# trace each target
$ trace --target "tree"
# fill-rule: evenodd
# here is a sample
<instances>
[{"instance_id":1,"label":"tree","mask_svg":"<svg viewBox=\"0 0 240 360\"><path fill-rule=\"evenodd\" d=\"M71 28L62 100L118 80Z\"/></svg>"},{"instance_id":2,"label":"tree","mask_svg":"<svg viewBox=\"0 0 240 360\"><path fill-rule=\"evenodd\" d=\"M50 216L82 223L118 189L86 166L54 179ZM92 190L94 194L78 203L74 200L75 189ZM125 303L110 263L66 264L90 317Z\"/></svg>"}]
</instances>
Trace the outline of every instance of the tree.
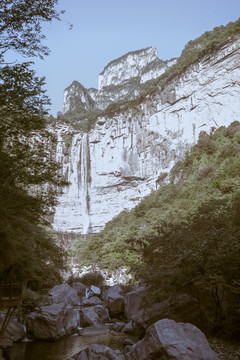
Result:
<instances>
[{"instance_id":1,"label":"tree","mask_svg":"<svg viewBox=\"0 0 240 360\"><path fill-rule=\"evenodd\" d=\"M54 160L52 152L55 145L55 139L52 133L47 128L45 107L49 104L49 100L42 88L44 84L44 78L37 78L31 67L31 62L11 65L5 63L5 56L8 50L14 50L26 56L42 56L48 53L48 49L40 43L45 38L41 31L41 22L60 18L55 8L57 0L44 1L36 0L3 0L0 5L0 91L1 95L0 102L0 277L8 281L26 281L33 287L41 286L44 279L51 277L57 279L64 264L64 253L56 244L52 231L48 227L47 216L52 213L56 202L57 186L64 184L58 172L58 166Z\"/></svg>"},{"instance_id":2,"label":"tree","mask_svg":"<svg viewBox=\"0 0 240 360\"><path fill-rule=\"evenodd\" d=\"M10 50L16 51L26 56L38 56L42 57L49 53L49 49L41 44L45 37L41 30L41 24L44 22L50 22L54 19L60 20L60 16L64 11L58 12L55 7L59 0L1 0L0 9L0 62L4 62L4 55Z\"/></svg>"}]
</instances>

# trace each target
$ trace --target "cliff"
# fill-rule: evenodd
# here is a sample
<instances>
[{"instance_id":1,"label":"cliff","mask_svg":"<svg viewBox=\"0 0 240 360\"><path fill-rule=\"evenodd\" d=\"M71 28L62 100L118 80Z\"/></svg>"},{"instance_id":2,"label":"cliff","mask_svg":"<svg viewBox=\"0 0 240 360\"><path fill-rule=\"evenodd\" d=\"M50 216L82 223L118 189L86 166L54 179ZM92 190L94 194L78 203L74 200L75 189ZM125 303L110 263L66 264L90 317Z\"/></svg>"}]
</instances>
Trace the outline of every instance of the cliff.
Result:
<instances>
[{"instance_id":1,"label":"cliff","mask_svg":"<svg viewBox=\"0 0 240 360\"><path fill-rule=\"evenodd\" d=\"M83 85L76 81L73 82L69 87L65 89L64 93L63 114L69 111L81 114L94 108L102 110L114 102L133 99L143 92L145 88L144 85L147 81L157 78L176 62L176 59L172 59L168 61L160 60L157 55L157 51L154 47L149 47L144 49L130 52L110 62L99 75L98 82L98 90L94 88L86 89ZM82 107L75 106L80 102Z\"/></svg>"},{"instance_id":2,"label":"cliff","mask_svg":"<svg viewBox=\"0 0 240 360\"><path fill-rule=\"evenodd\" d=\"M132 209L143 197L156 190L157 180L161 173L168 173L175 162L183 157L184 153L195 143L201 130L208 131L213 127L219 127L240 119L240 39L238 35L234 41L228 42L218 51L204 57L198 62L187 68L182 75L172 80L164 89L147 96L141 103L133 108L126 109L111 115L98 117L97 121L94 127L87 135L75 130L69 126L59 123L55 130L58 137L57 158L62 164L62 174L71 182L70 186L64 189L59 201L54 218L53 226L58 232L83 234L97 232L103 228L106 223L124 209ZM108 84L106 80L100 79L101 86Z\"/></svg>"}]
</instances>

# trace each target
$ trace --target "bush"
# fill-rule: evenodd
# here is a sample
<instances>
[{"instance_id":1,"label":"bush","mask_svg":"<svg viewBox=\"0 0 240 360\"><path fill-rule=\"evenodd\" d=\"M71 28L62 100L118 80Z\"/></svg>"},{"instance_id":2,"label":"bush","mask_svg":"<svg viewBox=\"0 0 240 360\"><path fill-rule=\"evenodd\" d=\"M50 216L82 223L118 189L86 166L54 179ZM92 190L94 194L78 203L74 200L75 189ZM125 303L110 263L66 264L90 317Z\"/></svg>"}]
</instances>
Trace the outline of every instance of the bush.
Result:
<instances>
[{"instance_id":1,"label":"bush","mask_svg":"<svg viewBox=\"0 0 240 360\"><path fill-rule=\"evenodd\" d=\"M210 164L206 164L208 165L201 166L198 171L196 176L196 180L199 181L200 181L205 178L211 176L214 172L214 166Z\"/></svg>"},{"instance_id":2,"label":"bush","mask_svg":"<svg viewBox=\"0 0 240 360\"><path fill-rule=\"evenodd\" d=\"M20 306L17 310L17 311L16 315L19 321L22 321L25 316L31 312L35 311L36 308L44 304L48 304L49 300L48 295L44 295L34 291L28 288L25 288L23 292L22 301L22 306Z\"/></svg>"},{"instance_id":3,"label":"bush","mask_svg":"<svg viewBox=\"0 0 240 360\"><path fill-rule=\"evenodd\" d=\"M204 152L209 155L214 154L216 150L216 148L214 142L207 136L203 138L200 138L197 145L197 146L200 151L200 152Z\"/></svg>"},{"instance_id":4,"label":"bush","mask_svg":"<svg viewBox=\"0 0 240 360\"><path fill-rule=\"evenodd\" d=\"M93 271L88 273L87 273L79 277L74 279L75 282L80 282L85 285L88 286L95 285L93 286L102 287L104 284L104 278L100 271Z\"/></svg>"},{"instance_id":5,"label":"bush","mask_svg":"<svg viewBox=\"0 0 240 360\"><path fill-rule=\"evenodd\" d=\"M234 137L235 133L240 131L240 125L238 121L235 121L231 123L230 126L227 127L224 132L224 136L229 138L232 139Z\"/></svg>"}]
</instances>

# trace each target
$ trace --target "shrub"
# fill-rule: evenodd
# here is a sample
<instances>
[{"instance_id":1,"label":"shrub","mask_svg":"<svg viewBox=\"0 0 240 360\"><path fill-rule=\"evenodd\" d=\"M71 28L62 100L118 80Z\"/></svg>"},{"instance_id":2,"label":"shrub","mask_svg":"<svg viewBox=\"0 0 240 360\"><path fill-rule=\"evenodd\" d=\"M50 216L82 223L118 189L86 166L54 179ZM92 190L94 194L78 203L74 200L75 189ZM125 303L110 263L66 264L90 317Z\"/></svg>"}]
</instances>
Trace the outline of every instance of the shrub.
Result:
<instances>
[{"instance_id":1,"label":"shrub","mask_svg":"<svg viewBox=\"0 0 240 360\"><path fill-rule=\"evenodd\" d=\"M237 131L234 136L233 139L233 140L239 144L240 144L240 131Z\"/></svg>"},{"instance_id":2,"label":"shrub","mask_svg":"<svg viewBox=\"0 0 240 360\"><path fill-rule=\"evenodd\" d=\"M238 121L235 121L231 123L230 126L227 127L224 132L224 136L229 138L232 139L234 137L235 133L240 131L240 125Z\"/></svg>"},{"instance_id":3,"label":"shrub","mask_svg":"<svg viewBox=\"0 0 240 360\"><path fill-rule=\"evenodd\" d=\"M80 282L87 286L89 286L93 285L99 287L103 286L104 282L104 278L100 271L93 271L88 273L87 273L79 277L77 280L75 278L75 281L79 281Z\"/></svg>"},{"instance_id":4,"label":"shrub","mask_svg":"<svg viewBox=\"0 0 240 360\"><path fill-rule=\"evenodd\" d=\"M209 155L214 154L216 150L216 148L214 142L208 137L210 136L206 136L204 137L199 139L198 142L197 146L200 151L203 152L207 153Z\"/></svg>"},{"instance_id":5,"label":"shrub","mask_svg":"<svg viewBox=\"0 0 240 360\"><path fill-rule=\"evenodd\" d=\"M196 176L196 180L199 181L200 181L205 178L208 177L213 174L214 170L214 169L213 165L209 164L203 166L201 166L198 171Z\"/></svg>"}]
</instances>

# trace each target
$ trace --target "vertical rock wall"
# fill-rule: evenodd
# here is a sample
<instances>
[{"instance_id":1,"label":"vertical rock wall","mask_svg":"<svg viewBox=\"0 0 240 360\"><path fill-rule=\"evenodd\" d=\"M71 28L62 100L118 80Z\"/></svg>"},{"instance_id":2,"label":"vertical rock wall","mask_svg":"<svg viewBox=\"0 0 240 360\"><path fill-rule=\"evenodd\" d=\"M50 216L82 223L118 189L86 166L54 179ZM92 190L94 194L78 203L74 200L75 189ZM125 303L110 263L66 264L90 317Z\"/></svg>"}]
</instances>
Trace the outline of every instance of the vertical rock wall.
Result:
<instances>
[{"instance_id":1,"label":"vertical rock wall","mask_svg":"<svg viewBox=\"0 0 240 360\"><path fill-rule=\"evenodd\" d=\"M207 57L197 64L193 65L179 78L172 81L164 90L148 97L134 109L132 108L108 117L99 117L95 127L87 134L83 134L60 124L57 130L58 137L57 158L61 162L63 174L71 182L70 186L63 189L63 193L59 198L60 202L56 210L53 226L60 232L85 234L89 232L97 232L103 228L105 224L124 209L131 209L145 196L156 189L156 181L161 172L168 173L175 162L183 157L185 152L197 141L200 130L208 131L213 127L226 126L236 120L240 121L240 39L238 38L233 42L228 44L212 57Z\"/></svg>"}]
</instances>

